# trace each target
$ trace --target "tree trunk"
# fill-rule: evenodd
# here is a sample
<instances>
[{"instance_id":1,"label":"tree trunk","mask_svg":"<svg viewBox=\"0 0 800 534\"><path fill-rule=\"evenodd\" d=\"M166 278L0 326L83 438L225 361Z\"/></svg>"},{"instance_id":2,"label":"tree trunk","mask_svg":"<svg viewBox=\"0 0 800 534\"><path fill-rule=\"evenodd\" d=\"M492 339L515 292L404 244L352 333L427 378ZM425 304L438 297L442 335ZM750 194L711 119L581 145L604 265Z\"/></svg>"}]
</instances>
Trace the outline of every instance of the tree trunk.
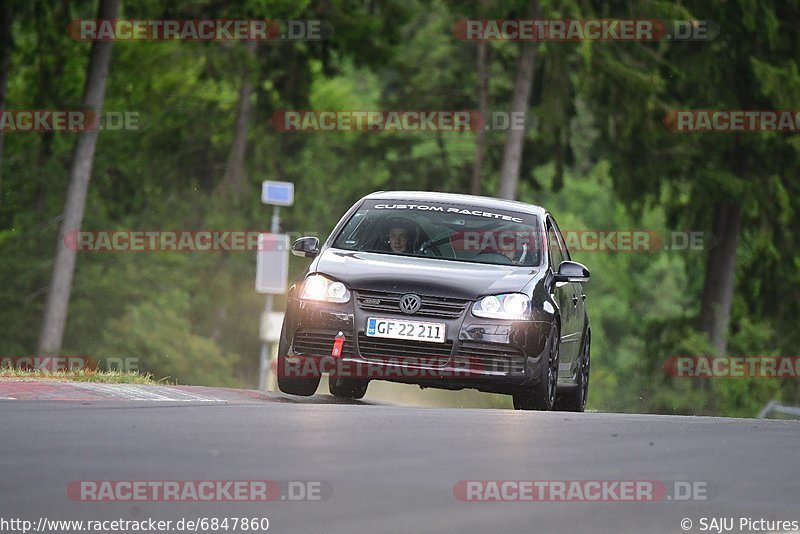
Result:
<instances>
[{"instance_id":1,"label":"tree trunk","mask_svg":"<svg viewBox=\"0 0 800 534\"><path fill-rule=\"evenodd\" d=\"M251 70L251 64L255 55L257 42L249 40L246 44L247 52L243 71L233 139L226 165L226 170L223 180L223 187L237 202L241 196L244 186L245 172L244 167L247 144L247 134L252 114L251 95L252 91Z\"/></svg>"},{"instance_id":2,"label":"tree trunk","mask_svg":"<svg viewBox=\"0 0 800 534\"><path fill-rule=\"evenodd\" d=\"M42 355L54 355L60 352L65 328L69 299L76 261L76 251L69 249L65 244L64 236L69 232L80 230L92 168L98 133L96 129L79 134L70 169L70 181L66 197L66 201L58 237L52 275L46 305L44 319L39 338L38 353ZM95 41L92 45L90 60L88 65L83 98L83 108L95 112L98 117L102 109L111 57L112 41ZM114 19L117 15L119 0L100 0L98 19Z\"/></svg>"},{"instance_id":3,"label":"tree trunk","mask_svg":"<svg viewBox=\"0 0 800 534\"><path fill-rule=\"evenodd\" d=\"M708 250L705 278L699 320L699 326L706 335L718 355L724 355L727 347L727 338L734 288L738 242L741 224L741 212L739 206L718 202L713 209L713 242Z\"/></svg>"},{"instance_id":4,"label":"tree trunk","mask_svg":"<svg viewBox=\"0 0 800 534\"><path fill-rule=\"evenodd\" d=\"M523 143L526 132L524 129L512 129L508 133L505 144L498 194L499 198L516 199L522 156ZM521 46L511 106L512 120L516 113L527 113L535 74L535 62L538 43L534 41L526 41ZM538 2L534 0L531 3L531 11L536 19L540 18Z\"/></svg>"},{"instance_id":5,"label":"tree trunk","mask_svg":"<svg viewBox=\"0 0 800 534\"><path fill-rule=\"evenodd\" d=\"M482 192L482 172L486 138L486 121L488 121L488 84L487 53L488 46L485 40L478 41L477 56L478 91L479 111L484 123L478 131L476 135L475 158L471 183L470 188L470 193L474 195L480 195Z\"/></svg>"},{"instance_id":6,"label":"tree trunk","mask_svg":"<svg viewBox=\"0 0 800 534\"><path fill-rule=\"evenodd\" d=\"M66 61L66 51L61 40L61 31L42 31L37 34L36 45L38 56L38 77L34 99L35 105L38 109L61 109L65 105L60 90L64 76ZM34 2L32 16L36 19L41 19L56 27L61 27L69 22L69 11L68 0L62 0L50 6L42 2ZM51 157L56 134L53 130L41 132L38 156L38 166L43 169ZM46 216L47 179L38 179L35 188L35 208L38 219L45 222Z\"/></svg>"},{"instance_id":7,"label":"tree trunk","mask_svg":"<svg viewBox=\"0 0 800 534\"><path fill-rule=\"evenodd\" d=\"M7 84L10 67L10 61L12 50L12 39L11 35L13 16L10 4L7 2L0 6L0 111L5 110L6 104L6 94ZM2 170L4 139L3 136L4 132L0 128L0 205L2 202L2 196L3 192L2 183Z\"/></svg>"}]
</instances>

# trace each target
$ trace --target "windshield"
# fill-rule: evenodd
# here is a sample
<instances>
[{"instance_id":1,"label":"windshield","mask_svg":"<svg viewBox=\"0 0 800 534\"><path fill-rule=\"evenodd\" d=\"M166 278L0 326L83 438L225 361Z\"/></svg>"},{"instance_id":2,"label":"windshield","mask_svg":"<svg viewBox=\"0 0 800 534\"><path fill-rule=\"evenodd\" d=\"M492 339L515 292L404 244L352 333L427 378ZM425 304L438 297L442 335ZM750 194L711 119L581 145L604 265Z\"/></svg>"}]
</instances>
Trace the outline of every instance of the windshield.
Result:
<instances>
[{"instance_id":1,"label":"windshield","mask_svg":"<svg viewBox=\"0 0 800 534\"><path fill-rule=\"evenodd\" d=\"M353 251L436 258L448 260L501 265L538 266L542 259L542 242L538 219L535 215L464 205L429 203L423 205L393 201L368 201L352 215L333 243L335 248Z\"/></svg>"}]
</instances>

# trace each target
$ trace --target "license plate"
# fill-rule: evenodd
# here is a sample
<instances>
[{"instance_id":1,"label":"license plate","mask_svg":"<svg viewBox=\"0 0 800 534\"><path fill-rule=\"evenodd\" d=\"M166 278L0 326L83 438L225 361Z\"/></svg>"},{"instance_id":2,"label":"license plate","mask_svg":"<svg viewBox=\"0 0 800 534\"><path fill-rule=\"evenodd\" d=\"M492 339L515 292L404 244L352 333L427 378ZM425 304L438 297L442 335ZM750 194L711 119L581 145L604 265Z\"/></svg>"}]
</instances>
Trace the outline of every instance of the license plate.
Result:
<instances>
[{"instance_id":1,"label":"license plate","mask_svg":"<svg viewBox=\"0 0 800 534\"><path fill-rule=\"evenodd\" d=\"M434 323L393 319L377 318L368 318L367 323L366 335L369 337L377 337L395 339L404 339L437 343L444 343L446 340L446 325L442 323Z\"/></svg>"}]
</instances>

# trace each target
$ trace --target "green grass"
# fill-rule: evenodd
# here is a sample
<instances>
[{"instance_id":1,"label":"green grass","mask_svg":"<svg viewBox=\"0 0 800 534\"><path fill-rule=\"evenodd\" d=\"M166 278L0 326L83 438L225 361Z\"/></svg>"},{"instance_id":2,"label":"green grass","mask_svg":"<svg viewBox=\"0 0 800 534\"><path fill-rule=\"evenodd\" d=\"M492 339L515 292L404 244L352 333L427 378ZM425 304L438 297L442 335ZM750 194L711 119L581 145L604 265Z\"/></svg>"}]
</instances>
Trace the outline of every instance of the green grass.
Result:
<instances>
[{"instance_id":1,"label":"green grass","mask_svg":"<svg viewBox=\"0 0 800 534\"><path fill-rule=\"evenodd\" d=\"M0 373L0 379L25 379L86 382L123 384L155 384L150 373L144 374L134 372L102 371L82 369L78 370L59 370L55 371L41 370L19 370L11 368L1 368Z\"/></svg>"}]
</instances>

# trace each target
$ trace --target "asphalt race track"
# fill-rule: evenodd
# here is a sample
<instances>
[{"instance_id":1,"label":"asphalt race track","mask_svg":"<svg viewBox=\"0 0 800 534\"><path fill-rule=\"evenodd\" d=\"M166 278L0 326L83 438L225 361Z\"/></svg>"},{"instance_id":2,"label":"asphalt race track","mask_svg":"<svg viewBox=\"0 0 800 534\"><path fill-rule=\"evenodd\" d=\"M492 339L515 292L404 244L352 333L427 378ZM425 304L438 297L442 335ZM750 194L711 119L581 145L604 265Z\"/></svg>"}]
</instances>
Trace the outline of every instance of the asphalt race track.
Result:
<instances>
[{"instance_id":1,"label":"asphalt race track","mask_svg":"<svg viewBox=\"0 0 800 534\"><path fill-rule=\"evenodd\" d=\"M269 533L342 532L609 533L686 532L680 522L688 517L694 524L687 532L701 532L700 518L735 518L737 533L740 518L800 521L800 422L594 413L580 414L422 408L358 402L347 404L322 395L305 399L273 394L240 399L180 398L181 402L158 400L0 400L0 518L64 520L154 519L159 520L236 517L269 518ZM641 502L466 502L456 498L455 486L465 480L546 480L701 481L706 487L706 500ZM83 502L67 491L73 481L256 480L320 482L325 489L322 500L251 502ZM16 398L4 392L0 382L0 397Z\"/></svg>"}]
</instances>

